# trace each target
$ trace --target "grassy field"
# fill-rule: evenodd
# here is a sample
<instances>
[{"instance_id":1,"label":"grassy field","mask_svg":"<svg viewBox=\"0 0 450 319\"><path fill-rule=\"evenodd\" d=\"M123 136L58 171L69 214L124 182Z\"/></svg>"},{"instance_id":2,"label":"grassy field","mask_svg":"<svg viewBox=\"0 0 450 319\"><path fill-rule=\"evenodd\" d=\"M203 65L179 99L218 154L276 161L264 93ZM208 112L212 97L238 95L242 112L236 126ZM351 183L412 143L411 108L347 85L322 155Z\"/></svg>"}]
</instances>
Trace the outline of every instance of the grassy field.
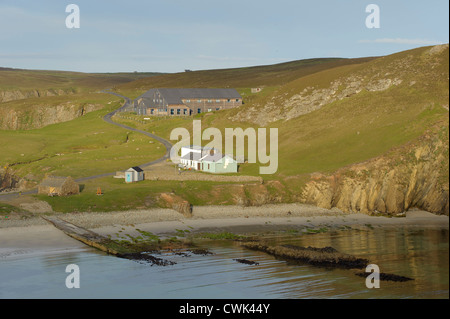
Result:
<instances>
[{"instance_id":1,"label":"grassy field","mask_svg":"<svg viewBox=\"0 0 450 319\"><path fill-rule=\"evenodd\" d=\"M117 211L136 209L143 209L164 206L164 203L159 201L159 193L174 193L184 198L194 205L216 204L227 205L234 204L232 190L226 187L234 183L201 182L191 181L178 182L166 181L151 181L147 180L139 183L131 184L126 184L124 180L108 177L95 180L87 181L81 185L83 191L78 195L67 197L49 197L45 195L36 195L36 197L49 203L55 211L62 212L94 212ZM98 186L102 189L103 195L99 196L96 194ZM214 191L215 186L223 186L220 192ZM211 196L212 191L215 196Z\"/></svg>"},{"instance_id":2,"label":"grassy field","mask_svg":"<svg viewBox=\"0 0 450 319\"><path fill-rule=\"evenodd\" d=\"M166 149L156 141L141 134L131 132L104 122L101 118L110 111L118 108L121 104L116 101L102 110L89 113L72 121L47 126L38 130L16 131L0 131L0 143L2 151L0 155L0 163L4 166L9 166L20 176L32 175L31 180L39 180L47 173L55 175L67 175L77 178L121 170L157 159L163 156Z\"/></svg>"}]
</instances>

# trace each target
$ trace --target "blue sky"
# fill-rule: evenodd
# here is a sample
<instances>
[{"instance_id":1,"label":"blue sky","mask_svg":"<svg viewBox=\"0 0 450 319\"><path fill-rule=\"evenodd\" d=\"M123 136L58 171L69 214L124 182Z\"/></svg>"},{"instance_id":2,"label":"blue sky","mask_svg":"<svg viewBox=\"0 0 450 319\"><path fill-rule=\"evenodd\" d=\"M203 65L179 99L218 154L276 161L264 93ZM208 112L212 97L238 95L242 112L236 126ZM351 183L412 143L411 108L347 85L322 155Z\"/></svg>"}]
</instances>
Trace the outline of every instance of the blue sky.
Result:
<instances>
[{"instance_id":1,"label":"blue sky","mask_svg":"<svg viewBox=\"0 0 450 319\"><path fill-rule=\"evenodd\" d=\"M418 1L414 0L275 0L130 0L126 1L110 0L0 0L0 66L5 67L93 72L178 72L187 69L193 70L238 67L276 63L308 58L327 57L356 57L385 55L422 46L449 42L449 0ZM81 28L77 29L66 29L65 21L68 14L64 9L72 3L80 7ZM380 9L380 29L366 28L365 21L368 14L365 10L368 4L377 4Z\"/></svg>"}]
</instances>

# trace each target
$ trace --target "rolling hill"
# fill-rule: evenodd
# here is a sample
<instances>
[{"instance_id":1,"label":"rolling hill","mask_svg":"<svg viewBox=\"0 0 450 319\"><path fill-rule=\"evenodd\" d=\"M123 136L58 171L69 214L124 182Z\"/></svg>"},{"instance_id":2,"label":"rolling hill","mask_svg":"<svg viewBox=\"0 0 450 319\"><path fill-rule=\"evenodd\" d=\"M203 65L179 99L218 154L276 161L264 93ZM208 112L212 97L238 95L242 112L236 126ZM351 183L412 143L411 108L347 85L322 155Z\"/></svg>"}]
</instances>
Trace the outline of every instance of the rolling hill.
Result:
<instances>
[{"instance_id":1,"label":"rolling hill","mask_svg":"<svg viewBox=\"0 0 450 319\"><path fill-rule=\"evenodd\" d=\"M448 196L449 192L448 150L449 50L447 44L410 50L383 57L354 59L312 59L267 66L221 70L198 71L154 76L115 84L115 91L133 99L152 87L235 87L244 98L244 105L236 109L201 114L195 118L202 120L202 128L215 127L223 131L228 127L279 128L278 170L276 174L263 176L266 183L258 186L244 185L244 191L238 192L246 204L259 204L279 202L304 202L328 208L336 207L344 211L364 212L370 214L400 214L414 206L438 214L449 214ZM0 146L7 151L7 155L0 155L0 163L20 162L21 154L8 144L27 140L29 136L62 135L69 128L72 132L78 125L81 131L89 118L92 127L101 122L100 114L104 114L114 106L106 103L107 99L91 96L81 90L78 97L86 104L101 105L92 115L30 131L0 131ZM200 186L194 193L177 183L169 183L165 187L197 204L210 203L236 203L235 188L231 186ZM115 120L151 132L168 139L173 128L182 127L192 130L192 121L184 119L155 119L143 124L138 115L126 114L127 118L116 117ZM39 146L39 154L62 152L83 144L74 133L67 143L60 143L50 149L48 145ZM162 183L146 182L133 188L135 194L153 189L160 191ZM258 175L259 164L241 164L240 174ZM17 167L17 174L22 176L39 170L36 164L30 165L22 164ZM96 156L102 157L101 147L109 147L113 141L107 139L95 147ZM0 108L20 109L19 101L0 104ZM78 163L76 172L80 175L91 162L87 160ZM51 168L58 164L44 158L40 164ZM70 173L70 164L64 168L58 165L58 173ZM251 94L252 87L263 87L262 93ZM92 87L107 87L102 79ZM34 99L26 99L33 102L26 106L33 111ZM114 188L120 188L124 197L127 191L114 184ZM111 162L108 168L118 167ZM53 199L53 204L64 199Z\"/></svg>"}]
</instances>

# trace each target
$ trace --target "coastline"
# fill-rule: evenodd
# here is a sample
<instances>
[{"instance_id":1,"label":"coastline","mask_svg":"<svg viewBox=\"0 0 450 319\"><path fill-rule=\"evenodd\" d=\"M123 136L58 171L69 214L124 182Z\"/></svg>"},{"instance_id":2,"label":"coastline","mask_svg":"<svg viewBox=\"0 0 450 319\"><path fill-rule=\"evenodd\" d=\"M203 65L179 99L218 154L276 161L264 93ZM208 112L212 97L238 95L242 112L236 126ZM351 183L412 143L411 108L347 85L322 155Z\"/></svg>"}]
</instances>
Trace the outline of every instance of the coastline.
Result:
<instances>
[{"instance_id":1,"label":"coastline","mask_svg":"<svg viewBox=\"0 0 450 319\"><path fill-rule=\"evenodd\" d=\"M371 216L363 214L347 214L335 209L330 210L302 204L276 204L257 207L225 206L216 206L194 207L192 218L187 218L172 209L152 209L140 211L133 211L98 213L79 213L59 214L55 215L69 222L88 229L105 236L117 237L119 233L126 234L134 237L140 235L138 230L149 232L161 237L169 237L178 235L180 230L195 234L205 232L229 232L239 234L261 233L275 231L325 227L336 229L343 226L356 227L378 226L383 227L396 227L411 226L425 228L449 228L449 217L436 215L418 210L407 211L405 217L391 217ZM0 220L0 258L5 257L30 253L38 251L73 250L79 250L88 247L68 236L38 216L24 220Z\"/></svg>"}]
</instances>

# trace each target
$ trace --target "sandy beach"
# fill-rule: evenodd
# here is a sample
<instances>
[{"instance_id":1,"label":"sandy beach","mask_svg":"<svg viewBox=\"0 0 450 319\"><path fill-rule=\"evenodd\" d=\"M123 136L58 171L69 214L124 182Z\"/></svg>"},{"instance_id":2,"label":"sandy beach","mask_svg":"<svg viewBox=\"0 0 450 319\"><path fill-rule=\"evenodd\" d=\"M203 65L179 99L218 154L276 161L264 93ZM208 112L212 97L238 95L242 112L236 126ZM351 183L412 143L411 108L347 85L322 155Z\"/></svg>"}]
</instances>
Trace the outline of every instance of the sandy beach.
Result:
<instances>
[{"instance_id":1,"label":"sandy beach","mask_svg":"<svg viewBox=\"0 0 450 319\"><path fill-rule=\"evenodd\" d=\"M187 218L172 209L152 209L148 210L100 213L76 213L55 215L69 222L106 236L117 237L119 233L139 236L138 230L150 232L161 237L167 237L175 235L178 230L187 230L191 233L212 232L231 232L239 234L244 234L283 230L323 227L332 228L346 225L353 227L363 226L398 227L407 226L449 228L449 216L439 216L419 210L408 211L404 217L378 217L361 214L347 214L335 209L329 210L302 204L282 204L257 207L222 206L194 207L192 218ZM32 253L38 251L72 250L87 249L85 245L69 237L38 216L33 218L22 220L0 220L0 258L10 256Z\"/></svg>"}]
</instances>

